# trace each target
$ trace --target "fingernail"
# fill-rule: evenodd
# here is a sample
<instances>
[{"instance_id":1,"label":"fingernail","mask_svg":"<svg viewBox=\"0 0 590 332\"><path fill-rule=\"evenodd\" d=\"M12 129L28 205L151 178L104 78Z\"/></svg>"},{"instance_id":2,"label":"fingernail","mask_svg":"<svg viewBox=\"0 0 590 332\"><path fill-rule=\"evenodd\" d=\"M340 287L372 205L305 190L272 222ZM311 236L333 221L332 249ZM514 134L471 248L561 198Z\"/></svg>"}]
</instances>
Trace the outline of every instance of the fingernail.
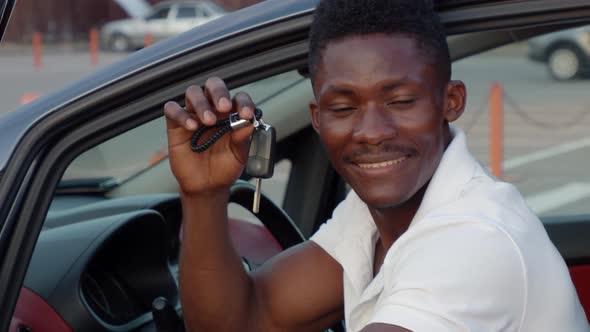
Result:
<instances>
[{"instance_id":1,"label":"fingernail","mask_svg":"<svg viewBox=\"0 0 590 332\"><path fill-rule=\"evenodd\" d=\"M204 116L206 121L210 122L214 122L215 121L215 117L213 113L210 111L205 111Z\"/></svg>"},{"instance_id":2,"label":"fingernail","mask_svg":"<svg viewBox=\"0 0 590 332\"><path fill-rule=\"evenodd\" d=\"M219 107L223 109L230 109L232 105L231 104L229 100L225 97L223 97L219 99Z\"/></svg>"},{"instance_id":3,"label":"fingernail","mask_svg":"<svg viewBox=\"0 0 590 332\"><path fill-rule=\"evenodd\" d=\"M193 130L197 128L197 122L193 119L187 119L186 121L186 125L188 128L189 129Z\"/></svg>"},{"instance_id":4,"label":"fingernail","mask_svg":"<svg viewBox=\"0 0 590 332\"><path fill-rule=\"evenodd\" d=\"M253 117L253 113L252 108L246 106L242 108L242 114L247 118L251 118Z\"/></svg>"}]
</instances>

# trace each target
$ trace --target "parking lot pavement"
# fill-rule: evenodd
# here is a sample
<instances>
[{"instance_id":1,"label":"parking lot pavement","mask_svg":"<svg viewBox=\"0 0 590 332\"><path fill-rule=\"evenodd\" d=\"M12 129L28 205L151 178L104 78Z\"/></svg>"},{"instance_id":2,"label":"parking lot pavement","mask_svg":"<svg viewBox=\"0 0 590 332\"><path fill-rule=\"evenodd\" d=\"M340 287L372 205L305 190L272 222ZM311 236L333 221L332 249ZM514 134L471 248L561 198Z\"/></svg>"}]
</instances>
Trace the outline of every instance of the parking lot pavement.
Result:
<instances>
[{"instance_id":1,"label":"parking lot pavement","mask_svg":"<svg viewBox=\"0 0 590 332\"><path fill-rule=\"evenodd\" d=\"M467 132L470 148L478 160L484 165L488 165L489 129L488 97L490 86L495 82L500 82L505 92L504 113L504 179L514 184L524 193L532 207L542 214L554 214L569 210L589 213L590 206L590 177L587 171L590 167L590 93L590 80L580 80L569 82L556 82L551 80L543 65L530 62L523 54L510 54L479 56L459 61L453 65L453 78L462 80L466 83L468 92L467 110L457 124ZM24 94L41 95L55 90L111 63L123 58L125 54L100 53L98 66L91 65L89 53L61 54L47 54L43 59L43 68L37 69L32 66L32 57L25 52L18 54L7 54L0 51L0 98L2 102L0 113L16 110ZM264 187L271 192L279 192L273 186L283 186L285 181L277 178Z\"/></svg>"},{"instance_id":2,"label":"parking lot pavement","mask_svg":"<svg viewBox=\"0 0 590 332\"><path fill-rule=\"evenodd\" d=\"M86 53L63 54L59 53L48 54L42 58L42 68L34 68L32 56L28 53L14 54L10 51L8 55L0 52L0 90L0 99L2 103L0 110L0 114L6 112L15 110L21 103L22 97L27 94L39 96L56 90L124 57L124 54L108 53L99 54L99 62L96 66L91 64L90 54Z\"/></svg>"},{"instance_id":3,"label":"parking lot pavement","mask_svg":"<svg viewBox=\"0 0 590 332\"><path fill-rule=\"evenodd\" d=\"M501 82L505 93L504 108L504 160L503 167L505 180L517 186L533 210L541 215L590 213L590 175L587 171L590 167L590 93L590 80L579 80L568 82L555 82L550 79L543 65L531 62L524 57L482 57L457 62L454 66L454 78L464 80L468 91L468 108L458 124L467 131L470 148L476 157L483 165L488 165L489 141L489 117L487 101L490 87L494 82Z\"/></svg>"}]
</instances>

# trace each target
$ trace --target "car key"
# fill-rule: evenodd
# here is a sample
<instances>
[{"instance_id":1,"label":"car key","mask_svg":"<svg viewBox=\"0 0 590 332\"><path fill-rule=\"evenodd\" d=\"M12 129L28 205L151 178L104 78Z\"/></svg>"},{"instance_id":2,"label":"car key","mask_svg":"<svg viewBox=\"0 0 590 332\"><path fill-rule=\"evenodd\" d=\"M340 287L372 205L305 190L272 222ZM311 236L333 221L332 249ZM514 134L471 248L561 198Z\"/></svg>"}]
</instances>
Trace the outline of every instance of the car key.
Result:
<instances>
[{"instance_id":1,"label":"car key","mask_svg":"<svg viewBox=\"0 0 590 332\"><path fill-rule=\"evenodd\" d=\"M274 163L276 139L276 132L273 127L263 122L262 119L257 119L254 123L255 130L252 136L246 168L246 173L256 179L256 186L252 209L254 213L258 213L259 209L261 190L262 179L271 178L274 172Z\"/></svg>"}]
</instances>

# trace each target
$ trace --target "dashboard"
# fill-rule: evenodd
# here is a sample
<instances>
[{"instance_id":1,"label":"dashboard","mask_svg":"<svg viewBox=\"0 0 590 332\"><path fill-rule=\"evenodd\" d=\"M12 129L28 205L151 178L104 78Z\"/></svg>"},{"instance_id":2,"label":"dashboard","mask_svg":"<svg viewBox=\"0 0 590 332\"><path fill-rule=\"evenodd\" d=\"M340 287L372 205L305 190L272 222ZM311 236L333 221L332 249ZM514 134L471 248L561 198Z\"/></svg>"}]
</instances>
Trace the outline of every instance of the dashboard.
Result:
<instances>
[{"instance_id":1,"label":"dashboard","mask_svg":"<svg viewBox=\"0 0 590 332\"><path fill-rule=\"evenodd\" d=\"M181 205L177 194L158 194L112 199L98 198L94 200L88 198L60 196L53 203L36 246L24 283L23 288L31 292L46 303L55 316L59 316L72 331L156 331L151 310L154 299L164 297L181 316L178 286L178 258L180 247L179 233L182 219ZM237 251L241 255L246 269L251 269L282 250L279 244L263 226L244 221L232 219L230 223L230 232ZM55 331L50 327L32 328L34 323L27 324L27 317L36 317L39 313L31 314L33 306L27 304L26 297L21 295L13 321L37 331ZM10 331L16 331L17 325L12 325Z\"/></svg>"}]
</instances>

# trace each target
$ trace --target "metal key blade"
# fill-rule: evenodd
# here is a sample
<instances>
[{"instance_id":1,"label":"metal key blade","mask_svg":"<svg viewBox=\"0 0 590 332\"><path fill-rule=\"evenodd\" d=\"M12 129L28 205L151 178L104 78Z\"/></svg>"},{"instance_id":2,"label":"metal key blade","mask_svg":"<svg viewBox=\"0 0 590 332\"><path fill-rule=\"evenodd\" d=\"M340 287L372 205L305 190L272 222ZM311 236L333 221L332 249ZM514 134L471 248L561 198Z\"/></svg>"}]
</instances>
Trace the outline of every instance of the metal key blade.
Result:
<instances>
[{"instance_id":1,"label":"metal key blade","mask_svg":"<svg viewBox=\"0 0 590 332\"><path fill-rule=\"evenodd\" d=\"M256 178L255 185L255 190L253 202L253 209L252 207L253 212L257 214L259 211L260 200L261 192L261 185L262 179L260 178Z\"/></svg>"}]
</instances>

